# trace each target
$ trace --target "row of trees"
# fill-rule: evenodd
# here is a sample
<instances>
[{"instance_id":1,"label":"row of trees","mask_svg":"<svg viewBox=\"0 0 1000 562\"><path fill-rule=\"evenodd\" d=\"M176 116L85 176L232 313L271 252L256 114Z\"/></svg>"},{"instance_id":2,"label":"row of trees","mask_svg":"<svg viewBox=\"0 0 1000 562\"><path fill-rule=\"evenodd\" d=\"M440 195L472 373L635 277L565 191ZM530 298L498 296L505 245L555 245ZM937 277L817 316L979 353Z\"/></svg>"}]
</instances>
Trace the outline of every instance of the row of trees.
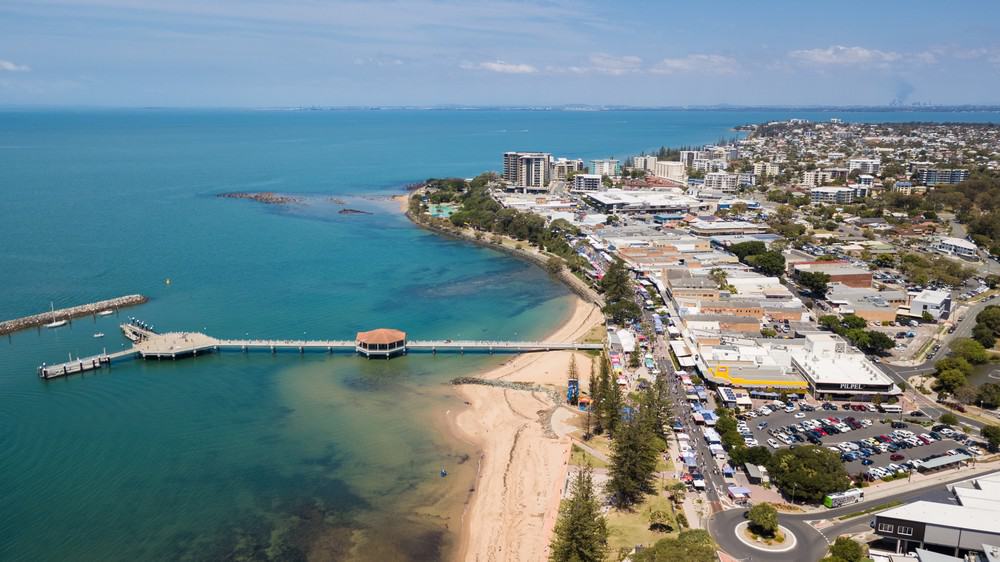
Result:
<instances>
[{"instance_id":1,"label":"row of trees","mask_svg":"<svg viewBox=\"0 0 1000 562\"><path fill-rule=\"evenodd\" d=\"M655 493L655 479L658 456L666 447L666 426L672 414L666 377L658 377L655 383L645 388L631 401L626 400L612 374L607 358L602 353L596 373L592 363L589 383L592 401L587 421L587 435L606 432L612 439L608 482L604 491L617 508L629 510L642 501L647 494ZM570 498L562 503L551 546L550 560L562 562L603 561L608 554L608 525L601 513L601 503L593 485L591 468L578 470L573 481ZM656 544L653 548L668 552L695 548L700 542L688 538L677 544ZM711 558L692 558L699 560Z\"/></svg>"},{"instance_id":2,"label":"row of trees","mask_svg":"<svg viewBox=\"0 0 1000 562\"><path fill-rule=\"evenodd\" d=\"M959 401L970 403L977 401L979 390L968 384L967 378L974 371L974 366L988 361L989 356L985 349L977 340L969 338L956 338L949 346L951 353L946 357L935 364L935 388L940 393L953 396Z\"/></svg>"},{"instance_id":3,"label":"row of trees","mask_svg":"<svg viewBox=\"0 0 1000 562\"><path fill-rule=\"evenodd\" d=\"M866 329L867 323L864 319L853 314L847 314L840 317L833 315L824 315L819 318L819 325L834 332L843 337L856 347L865 353L874 354L881 354L894 348L895 344L892 338L882 332Z\"/></svg>"},{"instance_id":4,"label":"row of trees","mask_svg":"<svg viewBox=\"0 0 1000 562\"><path fill-rule=\"evenodd\" d=\"M579 230L565 219L557 219L547 225L544 218L533 213L504 208L489 195L488 186L497 179L494 173L484 173L469 181L453 178L427 180L428 198L431 203L455 202L460 204L460 208L449 217L451 224L457 227L468 227L478 231L502 235L527 242L559 257L574 271L579 271L587 266L586 260L575 253L567 238L578 234ZM411 201L411 210L424 211L418 202Z\"/></svg>"},{"instance_id":5,"label":"row of trees","mask_svg":"<svg viewBox=\"0 0 1000 562\"><path fill-rule=\"evenodd\" d=\"M785 272L785 258L780 252L767 250L767 246L762 241L750 241L736 244L729 247L729 251L736 255L740 261L752 267L761 274L771 276L782 276Z\"/></svg>"}]
</instances>

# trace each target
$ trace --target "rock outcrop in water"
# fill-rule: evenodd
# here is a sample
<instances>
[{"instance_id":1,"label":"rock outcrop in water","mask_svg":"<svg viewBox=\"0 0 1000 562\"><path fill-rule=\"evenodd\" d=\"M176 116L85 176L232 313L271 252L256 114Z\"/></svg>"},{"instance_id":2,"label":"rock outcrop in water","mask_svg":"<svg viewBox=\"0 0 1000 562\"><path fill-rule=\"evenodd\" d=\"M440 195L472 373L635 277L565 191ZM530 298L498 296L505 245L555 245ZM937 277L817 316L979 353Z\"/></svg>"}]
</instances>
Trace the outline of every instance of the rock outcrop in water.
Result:
<instances>
[{"instance_id":1,"label":"rock outcrop in water","mask_svg":"<svg viewBox=\"0 0 1000 562\"><path fill-rule=\"evenodd\" d=\"M343 208L338 211L338 214L347 215L370 215L374 213L366 211L348 208Z\"/></svg>"},{"instance_id":2,"label":"rock outcrop in water","mask_svg":"<svg viewBox=\"0 0 1000 562\"><path fill-rule=\"evenodd\" d=\"M221 198L240 199L246 199L270 205L285 205L299 203L303 200L298 197L272 192L229 192L216 195Z\"/></svg>"}]
</instances>

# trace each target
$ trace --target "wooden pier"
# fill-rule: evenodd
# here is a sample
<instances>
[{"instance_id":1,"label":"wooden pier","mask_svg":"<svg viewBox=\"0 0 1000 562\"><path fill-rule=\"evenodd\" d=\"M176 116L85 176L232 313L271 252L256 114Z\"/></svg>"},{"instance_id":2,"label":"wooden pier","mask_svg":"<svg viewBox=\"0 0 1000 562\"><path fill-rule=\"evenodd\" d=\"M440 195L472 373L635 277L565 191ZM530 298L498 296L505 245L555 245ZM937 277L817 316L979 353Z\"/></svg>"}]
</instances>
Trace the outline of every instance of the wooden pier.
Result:
<instances>
[{"instance_id":1,"label":"wooden pier","mask_svg":"<svg viewBox=\"0 0 1000 562\"><path fill-rule=\"evenodd\" d=\"M160 334L132 323L120 325L124 335L133 342L133 348L110 354L104 353L90 357L77 359L58 364L40 366L38 370L40 378L49 379L102 368L124 358L140 357L144 359L177 359L217 352L265 352L273 354L280 352L293 352L303 354L307 352L335 353L340 352L357 353L357 342L350 340L272 340L250 339L218 339L199 332L173 332ZM406 341L404 352L449 353L520 353L571 350L603 350L603 344L596 343L523 341L446 340Z\"/></svg>"}]
</instances>

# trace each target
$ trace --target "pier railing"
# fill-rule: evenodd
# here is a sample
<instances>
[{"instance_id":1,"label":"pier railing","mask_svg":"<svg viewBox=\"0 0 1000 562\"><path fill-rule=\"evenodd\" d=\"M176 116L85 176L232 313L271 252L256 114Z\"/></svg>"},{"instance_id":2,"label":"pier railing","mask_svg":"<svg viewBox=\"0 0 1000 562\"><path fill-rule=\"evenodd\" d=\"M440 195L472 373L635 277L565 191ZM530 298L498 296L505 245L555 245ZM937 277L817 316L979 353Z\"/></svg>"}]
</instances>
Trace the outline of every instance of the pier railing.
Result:
<instances>
[{"instance_id":1,"label":"pier railing","mask_svg":"<svg viewBox=\"0 0 1000 562\"><path fill-rule=\"evenodd\" d=\"M197 332L185 332L157 333L145 325L130 322L121 325L122 332L134 343L132 348L110 354L104 353L90 357L73 359L69 361L52 365L43 364L38 370L39 376L48 379L103 368L120 359L138 357L145 359L175 359L222 351L264 351L272 353L293 351L300 353L319 351L329 353L344 351L356 352L357 348L354 340L256 339L219 339ZM602 343L484 340L414 340L406 342L405 352L456 353L519 353L572 350L578 351L603 349Z\"/></svg>"}]
</instances>

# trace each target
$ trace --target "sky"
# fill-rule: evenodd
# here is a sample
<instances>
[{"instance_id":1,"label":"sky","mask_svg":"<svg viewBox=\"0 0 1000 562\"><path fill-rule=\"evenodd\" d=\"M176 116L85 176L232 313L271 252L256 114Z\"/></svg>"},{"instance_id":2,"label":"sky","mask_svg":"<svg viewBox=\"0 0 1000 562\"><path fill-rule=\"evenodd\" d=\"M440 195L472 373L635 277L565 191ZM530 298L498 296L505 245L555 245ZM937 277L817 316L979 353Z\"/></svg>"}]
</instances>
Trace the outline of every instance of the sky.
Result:
<instances>
[{"instance_id":1,"label":"sky","mask_svg":"<svg viewBox=\"0 0 1000 562\"><path fill-rule=\"evenodd\" d=\"M576 104L651 106L700 105L886 105L892 102L946 104L1000 104L1000 1L850 0L775 0L691 2L632 0L609 1L419 0L0 0L0 105L238 107L445 105L553 105Z\"/></svg>"}]
</instances>

